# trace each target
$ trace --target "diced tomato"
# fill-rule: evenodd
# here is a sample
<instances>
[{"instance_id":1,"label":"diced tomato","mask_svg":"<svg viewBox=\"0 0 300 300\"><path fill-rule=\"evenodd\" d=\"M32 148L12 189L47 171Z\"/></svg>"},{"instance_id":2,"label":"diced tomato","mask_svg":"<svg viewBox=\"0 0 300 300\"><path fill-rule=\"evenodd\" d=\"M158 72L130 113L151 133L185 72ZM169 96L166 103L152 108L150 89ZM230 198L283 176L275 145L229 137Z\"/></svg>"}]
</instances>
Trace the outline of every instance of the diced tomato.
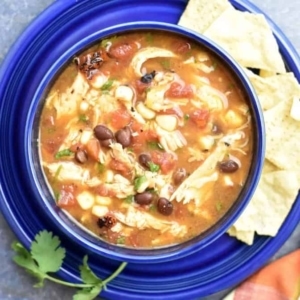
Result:
<instances>
[{"instance_id":1,"label":"diced tomato","mask_svg":"<svg viewBox=\"0 0 300 300\"><path fill-rule=\"evenodd\" d=\"M199 128L203 128L207 125L209 118L210 114L209 110L205 109L198 109L194 111L190 114L190 118Z\"/></svg>"},{"instance_id":2,"label":"diced tomato","mask_svg":"<svg viewBox=\"0 0 300 300\"><path fill-rule=\"evenodd\" d=\"M121 108L112 112L111 115L110 122L111 120L111 126L117 130L123 128L130 123L131 119L131 117L127 110L125 108Z\"/></svg>"},{"instance_id":3,"label":"diced tomato","mask_svg":"<svg viewBox=\"0 0 300 300\"><path fill-rule=\"evenodd\" d=\"M182 85L177 82L173 82L170 86L170 88L166 91L165 95L166 97L175 98L192 98L194 94L193 91L192 87L189 85Z\"/></svg>"},{"instance_id":4,"label":"diced tomato","mask_svg":"<svg viewBox=\"0 0 300 300\"><path fill-rule=\"evenodd\" d=\"M160 166L160 169L164 175L170 172L174 168L176 164L176 160L174 156L171 153L158 151L152 151L151 154L152 161Z\"/></svg>"},{"instance_id":5,"label":"diced tomato","mask_svg":"<svg viewBox=\"0 0 300 300\"><path fill-rule=\"evenodd\" d=\"M188 52L191 48L191 45L187 42L183 41L179 41L177 42L173 45L173 47L175 52L179 54L184 54Z\"/></svg>"},{"instance_id":6,"label":"diced tomato","mask_svg":"<svg viewBox=\"0 0 300 300\"><path fill-rule=\"evenodd\" d=\"M133 42L129 42L127 43L118 43L111 46L108 53L109 56L116 59L121 60L130 59L128 58L132 57L137 50L137 44Z\"/></svg>"},{"instance_id":7,"label":"diced tomato","mask_svg":"<svg viewBox=\"0 0 300 300\"><path fill-rule=\"evenodd\" d=\"M125 176L129 174L130 173L130 169L122 162L117 160L118 159L112 159L109 164L109 166L112 170L119 171L117 172Z\"/></svg>"},{"instance_id":8,"label":"diced tomato","mask_svg":"<svg viewBox=\"0 0 300 300\"><path fill-rule=\"evenodd\" d=\"M109 189L107 185L106 184L102 184L94 188L94 192L99 195L105 197L114 197L115 195L115 193Z\"/></svg>"},{"instance_id":9,"label":"diced tomato","mask_svg":"<svg viewBox=\"0 0 300 300\"><path fill-rule=\"evenodd\" d=\"M131 126L132 130L138 134L132 137L132 146L134 150L138 152L144 148L146 143L149 142L158 142L158 137L155 131L151 130L144 130L142 125L136 122L133 122Z\"/></svg>"},{"instance_id":10,"label":"diced tomato","mask_svg":"<svg viewBox=\"0 0 300 300\"><path fill-rule=\"evenodd\" d=\"M174 106L173 108L167 109L163 111L163 114L167 114L179 116L177 117L182 118L184 117L184 113L183 112L179 106Z\"/></svg>"},{"instance_id":11,"label":"diced tomato","mask_svg":"<svg viewBox=\"0 0 300 300\"><path fill-rule=\"evenodd\" d=\"M61 190L59 194L59 197L57 201L57 205L62 208L66 208L68 207L75 206L76 204L76 200L74 194L74 185L64 185Z\"/></svg>"},{"instance_id":12,"label":"diced tomato","mask_svg":"<svg viewBox=\"0 0 300 300\"><path fill-rule=\"evenodd\" d=\"M60 134L57 134L55 137L47 139L43 142L43 149L45 149L49 154L53 154L57 152L64 138L64 136Z\"/></svg>"},{"instance_id":13,"label":"diced tomato","mask_svg":"<svg viewBox=\"0 0 300 300\"><path fill-rule=\"evenodd\" d=\"M96 139L90 139L86 145L86 151L88 155L88 157L95 160L95 161L99 161L99 156L101 149L99 141Z\"/></svg>"}]
</instances>

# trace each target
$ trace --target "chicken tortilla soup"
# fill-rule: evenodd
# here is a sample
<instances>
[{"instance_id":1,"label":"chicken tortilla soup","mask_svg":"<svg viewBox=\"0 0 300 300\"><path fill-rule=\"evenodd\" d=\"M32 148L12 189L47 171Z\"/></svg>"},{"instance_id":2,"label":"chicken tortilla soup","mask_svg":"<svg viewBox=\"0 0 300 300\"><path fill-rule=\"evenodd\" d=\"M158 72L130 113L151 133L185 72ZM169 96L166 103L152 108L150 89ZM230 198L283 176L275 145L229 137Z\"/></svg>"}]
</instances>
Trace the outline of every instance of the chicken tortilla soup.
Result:
<instances>
[{"instance_id":1,"label":"chicken tortilla soup","mask_svg":"<svg viewBox=\"0 0 300 300\"><path fill-rule=\"evenodd\" d=\"M47 95L40 119L39 146L43 170L58 206L64 210L91 232L109 243L138 248L151 248L177 244L195 237L215 224L229 209L237 198L246 180L252 157L252 122L247 101L239 82L223 63L205 48L179 35L154 30L133 32L107 38L77 56L59 75Z\"/></svg>"}]
</instances>

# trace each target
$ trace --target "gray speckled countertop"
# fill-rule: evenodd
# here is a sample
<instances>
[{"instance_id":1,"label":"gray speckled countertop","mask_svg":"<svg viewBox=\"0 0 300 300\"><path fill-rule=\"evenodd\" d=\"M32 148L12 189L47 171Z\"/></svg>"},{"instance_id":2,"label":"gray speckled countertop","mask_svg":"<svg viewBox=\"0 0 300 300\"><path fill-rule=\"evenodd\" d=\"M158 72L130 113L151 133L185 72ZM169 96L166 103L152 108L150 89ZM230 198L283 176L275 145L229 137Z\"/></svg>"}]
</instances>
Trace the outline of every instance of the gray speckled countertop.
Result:
<instances>
[{"instance_id":1,"label":"gray speckled countertop","mask_svg":"<svg viewBox=\"0 0 300 300\"><path fill-rule=\"evenodd\" d=\"M73 290L55 285L48 282L43 289L33 289L34 280L22 270L14 265L11 260L13 252L10 249L11 242L15 239L14 235L0 213L0 259L1 263L0 274L0 300L5 300L9 299L16 300L43 300L54 299L65 300L72 299ZM53 0L1 0L0 11L0 64L9 48L12 44L22 32L25 27L44 9L55 1ZM262 9L264 12L270 16L292 42L299 54L300 52L300 0L252 0L252 2ZM300 223L293 235L288 239L284 245L273 258L274 259L300 247ZM206 298L212 300L221 299L226 292L224 292Z\"/></svg>"}]
</instances>

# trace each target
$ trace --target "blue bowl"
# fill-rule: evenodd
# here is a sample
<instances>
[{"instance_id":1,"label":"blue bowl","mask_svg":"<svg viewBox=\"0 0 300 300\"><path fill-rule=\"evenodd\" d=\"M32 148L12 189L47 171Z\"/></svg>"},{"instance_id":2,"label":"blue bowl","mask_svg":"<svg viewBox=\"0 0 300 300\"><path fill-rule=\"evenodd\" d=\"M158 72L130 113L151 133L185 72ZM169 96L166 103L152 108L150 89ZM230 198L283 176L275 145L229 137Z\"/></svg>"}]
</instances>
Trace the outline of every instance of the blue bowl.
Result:
<instances>
[{"instance_id":1,"label":"blue bowl","mask_svg":"<svg viewBox=\"0 0 300 300\"><path fill-rule=\"evenodd\" d=\"M18 137L19 150L24 158L21 172L26 185L27 193L47 224L63 237L71 241L84 251L119 261L156 263L173 260L184 257L202 249L224 234L246 207L254 192L259 180L264 159L265 139L263 116L255 92L243 71L230 55L210 40L189 30L178 26L165 23L147 21L149 22L136 22L122 24L99 30L82 38L82 32L73 32L71 47L68 38L52 45L51 51L41 44L41 48L28 63L36 65L40 62L33 79L34 84L28 88L34 97L21 108L26 110L26 114L22 113L20 120L24 126L24 131L15 133ZM247 180L237 200L223 218L208 230L193 239L177 245L155 249L146 250L126 248L110 244L97 238L90 234L75 222L70 219L64 212L57 207L44 178L40 164L37 144L39 116L42 108L41 99L44 99L49 87L58 73L73 56L85 48L106 37L126 32L149 29L154 30L167 31L187 37L211 51L235 74L240 86L248 97L254 131L253 155L251 167ZM15 117L10 125L10 130L14 129Z\"/></svg>"},{"instance_id":2,"label":"blue bowl","mask_svg":"<svg viewBox=\"0 0 300 300\"><path fill-rule=\"evenodd\" d=\"M198 35L191 31L175 25L166 24L158 22L136 22L130 23L122 24L98 31L81 40L65 51L58 52L57 57L52 60L52 64L39 85L33 99L27 116L26 125L27 138L25 144L28 172L37 203L41 208L45 218L49 219L54 225L70 239L76 242L79 246L103 256L116 260L136 262L140 261L155 262L160 262L179 258L190 254L203 248L221 236L233 223L241 213L248 203L251 198L259 180L264 156L264 124L261 110L255 93L243 71L232 58L213 42L202 36ZM236 202L224 217L212 227L200 235L186 242L173 246L156 249L146 250L125 248L120 246L113 245L94 237L78 226L59 209L57 208L45 182L39 162L38 150L36 146L36 142L38 135L37 129L40 111L42 107L41 99L43 99L47 90L53 79L60 70L74 55L97 41L112 35L120 34L120 33L147 29L168 31L188 37L213 52L235 74L249 99L250 108L252 112L254 129L254 149L252 166L246 183Z\"/></svg>"}]
</instances>

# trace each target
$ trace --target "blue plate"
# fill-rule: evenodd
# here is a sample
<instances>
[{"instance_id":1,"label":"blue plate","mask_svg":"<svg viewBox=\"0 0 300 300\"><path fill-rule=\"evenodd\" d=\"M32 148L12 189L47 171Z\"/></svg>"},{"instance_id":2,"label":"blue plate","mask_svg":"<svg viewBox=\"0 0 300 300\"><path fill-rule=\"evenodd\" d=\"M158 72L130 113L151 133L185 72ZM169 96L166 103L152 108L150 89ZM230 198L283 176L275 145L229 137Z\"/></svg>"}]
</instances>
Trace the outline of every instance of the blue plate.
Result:
<instances>
[{"instance_id":1,"label":"blue plate","mask_svg":"<svg viewBox=\"0 0 300 300\"><path fill-rule=\"evenodd\" d=\"M162 1L158 0L109 0L60 0L55 2L36 19L19 38L4 61L0 73L0 129L1 133L0 152L0 207L7 221L21 242L28 247L37 232L45 228L58 234L58 229L49 224L40 214L35 197L34 188L28 178L29 167L24 156L27 151L24 147L27 134L25 125L27 121L32 99L41 79L57 58L74 43L94 31L123 22L151 20L173 23L177 22L187 3L185 0ZM289 237L299 222L300 210L300 197L298 197L284 224L275 238L256 237L254 244L250 247L228 236L224 235L208 247L192 255L165 264L129 264L122 274L115 279L102 294L105 299L146 299L191 299L208 295L237 284L255 271L268 261ZM99 276L104 278L110 275L118 266L118 262L95 256L91 253L85 253L66 237L61 235L63 242L68 251L67 260L58 274L66 280L74 282L80 281L78 268L85 254L90 254L90 264ZM271 25L287 67L300 81L300 60L292 45L272 21L268 19ZM239 10L261 13L260 10L245 0L231 0L232 4Z\"/></svg>"}]
</instances>

